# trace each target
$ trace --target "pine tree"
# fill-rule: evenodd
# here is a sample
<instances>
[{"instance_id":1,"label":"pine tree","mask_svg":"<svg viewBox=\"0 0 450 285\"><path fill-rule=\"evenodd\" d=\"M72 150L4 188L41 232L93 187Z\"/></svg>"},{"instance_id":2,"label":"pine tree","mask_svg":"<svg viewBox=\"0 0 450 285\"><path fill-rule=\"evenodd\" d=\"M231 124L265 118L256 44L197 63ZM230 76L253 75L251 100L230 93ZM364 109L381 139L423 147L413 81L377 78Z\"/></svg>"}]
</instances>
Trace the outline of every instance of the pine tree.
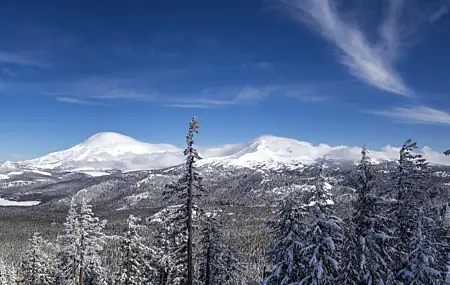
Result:
<instances>
[{"instance_id":1,"label":"pine tree","mask_svg":"<svg viewBox=\"0 0 450 285\"><path fill-rule=\"evenodd\" d=\"M80 270L79 249L80 234L79 232L80 228L79 219L78 221L79 216L77 212L77 206L74 199L71 199L70 208L64 224L65 230L64 235L58 236L58 244L59 246L57 254L59 271L59 283L63 285L75 285L80 283L76 281L78 279Z\"/></svg>"},{"instance_id":2,"label":"pine tree","mask_svg":"<svg viewBox=\"0 0 450 285\"><path fill-rule=\"evenodd\" d=\"M164 215L162 218L161 225L157 229L157 234L155 240L154 246L156 251L155 256L156 261L154 267L156 268L158 277L158 284L165 285L163 284L168 284L170 272L172 272L173 265L174 263L170 254L170 251L173 246L173 230L168 215Z\"/></svg>"},{"instance_id":3,"label":"pine tree","mask_svg":"<svg viewBox=\"0 0 450 285\"><path fill-rule=\"evenodd\" d=\"M222 231L222 225L213 214L203 216L203 224L200 243L201 247L201 251L199 255L202 258L198 265L200 273L198 278L201 284L208 285L220 284L227 285L236 284L237 277L240 272L240 268L238 260L235 257L235 253L232 248L228 243L225 236Z\"/></svg>"},{"instance_id":4,"label":"pine tree","mask_svg":"<svg viewBox=\"0 0 450 285\"><path fill-rule=\"evenodd\" d=\"M143 243L143 239L139 234L138 229L139 225L138 224L139 220L131 214L128 219L128 224L124 236L121 240L121 257L120 270L117 282L118 285L127 285L154 284L155 270L150 264L150 260L149 259L150 255L154 255L154 251L145 245Z\"/></svg>"},{"instance_id":5,"label":"pine tree","mask_svg":"<svg viewBox=\"0 0 450 285\"><path fill-rule=\"evenodd\" d=\"M5 264L0 258L0 285L15 285L20 284L20 280L17 277L16 272L17 274L17 269L13 266L10 264Z\"/></svg>"},{"instance_id":6,"label":"pine tree","mask_svg":"<svg viewBox=\"0 0 450 285\"><path fill-rule=\"evenodd\" d=\"M264 279L262 285L282 285L289 284L300 281L305 270L301 254L301 250L305 245L305 238L304 234L305 228L304 219L305 213L303 208L295 202L292 196L290 196L280 202L280 209L276 220L269 223L273 233L277 241L272 247L269 253L269 261L275 264L275 268L271 274Z\"/></svg>"},{"instance_id":7,"label":"pine tree","mask_svg":"<svg viewBox=\"0 0 450 285\"><path fill-rule=\"evenodd\" d=\"M432 223L432 220L425 217L422 208L420 208L419 213L415 216L416 220L416 227L410 245L411 251L408 255L406 261L406 267L400 271L400 274L403 278L405 284L414 285L431 285L444 284L440 277L441 273L438 269L438 253L436 249L436 246L432 240L427 237L426 229L428 223Z\"/></svg>"},{"instance_id":8,"label":"pine tree","mask_svg":"<svg viewBox=\"0 0 450 285\"><path fill-rule=\"evenodd\" d=\"M398 167L396 175L396 201L391 212L394 225L394 234L396 238L396 242L395 246L396 250L394 257L395 261L395 272L398 276L398 272L407 267L406 261L408 254L412 251L410 247L414 232L417 224L415 219L418 208L427 202L426 180L428 173L428 166L425 159L420 155L412 153L417 148L417 144L410 139L408 139L400 150L400 157L398 163Z\"/></svg>"},{"instance_id":9,"label":"pine tree","mask_svg":"<svg viewBox=\"0 0 450 285\"><path fill-rule=\"evenodd\" d=\"M30 241L31 245L26 253L26 257L22 264L22 273L23 277L21 282L22 284L39 285L51 285L56 283L55 274L51 261L47 253L48 248L47 243L41 236L37 231L33 236Z\"/></svg>"},{"instance_id":10,"label":"pine tree","mask_svg":"<svg viewBox=\"0 0 450 285\"><path fill-rule=\"evenodd\" d=\"M335 245L340 238L340 233L341 229L339 225L340 221L334 214L332 197L328 191L324 175L324 159L320 165L316 180L314 193L309 205L309 213L311 221L307 227L306 232L306 239L305 246L302 250L302 255L306 258L306 262L307 267L305 271L305 277L301 280L299 284L307 284L322 285L335 284L334 281L339 269Z\"/></svg>"},{"instance_id":11,"label":"pine tree","mask_svg":"<svg viewBox=\"0 0 450 285\"><path fill-rule=\"evenodd\" d=\"M168 185L166 195L171 198L176 198L183 203L172 213L170 225L173 229L170 240L172 241L171 246L170 253L173 264L168 277L168 284L193 285L194 278L193 247L193 233L194 229L193 222L193 213L196 209L194 200L203 189L201 183L202 179L199 173L195 169L195 163L200 157L197 151L194 147L194 135L199 134L197 118L193 117L191 121L187 137L186 136L187 148L183 151L186 158L185 172L177 184Z\"/></svg>"},{"instance_id":12,"label":"pine tree","mask_svg":"<svg viewBox=\"0 0 450 285\"><path fill-rule=\"evenodd\" d=\"M357 196L353 204L354 210L352 220L348 221L345 227L345 238L342 252L343 262L340 279L342 284L384 284L388 278L389 272L391 247L392 234L387 225L387 220L382 214L382 200L375 192L375 179L367 149L363 147L362 154L362 158L358 167L358 177L356 191Z\"/></svg>"},{"instance_id":13,"label":"pine tree","mask_svg":"<svg viewBox=\"0 0 450 285\"><path fill-rule=\"evenodd\" d=\"M449 264L450 248L450 224L449 216L450 214L447 203L443 206L434 211L428 220L432 221L431 226L429 230L429 237L433 244L437 253L436 260L436 268L440 273L440 279L443 285L446 282L449 269L448 268Z\"/></svg>"},{"instance_id":14,"label":"pine tree","mask_svg":"<svg viewBox=\"0 0 450 285\"><path fill-rule=\"evenodd\" d=\"M444 152L444 153L446 156L450 156L450 149L449 149Z\"/></svg>"},{"instance_id":15,"label":"pine tree","mask_svg":"<svg viewBox=\"0 0 450 285\"><path fill-rule=\"evenodd\" d=\"M339 254L340 270L339 275L335 284L357 285L362 284L371 284L369 283L359 283L361 273L360 262L360 242L357 235L355 233L355 224L351 218L345 220L342 225L342 231L343 241L339 249Z\"/></svg>"},{"instance_id":16,"label":"pine tree","mask_svg":"<svg viewBox=\"0 0 450 285\"><path fill-rule=\"evenodd\" d=\"M65 234L58 237L59 246L57 255L60 269L59 282L65 285L97 285L106 284L105 273L101 263L101 258L100 254L105 243L105 237L103 231L106 221L101 221L94 214L91 207L84 199L78 212L77 206L73 198L65 224Z\"/></svg>"},{"instance_id":17,"label":"pine tree","mask_svg":"<svg viewBox=\"0 0 450 285\"><path fill-rule=\"evenodd\" d=\"M14 270L11 269L13 268L7 268L7 267L3 261L3 260L0 259L0 285L12 285L15 280L10 280L9 272Z\"/></svg>"},{"instance_id":18,"label":"pine tree","mask_svg":"<svg viewBox=\"0 0 450 285\"><path fill-rule=\"evenodd\" d=\"M79 278L78 280L80 285L84 283L86 284L97 285L106 284L104 269L101 265L101 261L100 254L105 243L105 236L103 233L103 229L105 225L106 221L100 221L98 217L96 217L92 211L92 208L84 199L81 204L79 221L80 225L79 238L80 238L79 245L79 256L80 263Z\"/></svg>"}]
</instances>

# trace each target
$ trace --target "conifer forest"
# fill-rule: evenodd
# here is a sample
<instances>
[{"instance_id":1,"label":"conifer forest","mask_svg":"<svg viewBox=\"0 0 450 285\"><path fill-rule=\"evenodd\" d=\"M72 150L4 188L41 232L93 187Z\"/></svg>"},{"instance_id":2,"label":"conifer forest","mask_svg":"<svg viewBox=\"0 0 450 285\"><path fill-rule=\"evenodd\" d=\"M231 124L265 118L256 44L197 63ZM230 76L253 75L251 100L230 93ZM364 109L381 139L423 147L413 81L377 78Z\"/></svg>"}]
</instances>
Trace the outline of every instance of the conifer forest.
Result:
<instances>
[{"instance_id":1,"label":"conifer forest","mask_svg":"<svg viewBox=\"0 0 450 285\"><path fill-rule=\"evenodd\" d=\"M370 151L363 147L359 159L353 163L339 163L326 156L299 170L282 168L276 170L225 168L196 164L201 158L194 142L199 133L199 123L195 116L190 122L184 152L185 164L156 171L139 171L113 174L106 178L87 179L80 175L67 177L51 184L34 185L33 191L40 191L41 204L30 207L1 207L0 242L0 285L24 284L29 285L65 284L70 285L194 285L283 285L382 284L427 285L447 284L450 247L449 177L441 174L449 169L429 164L417 151L417 143L408 138L399 151L397 160L379 163L372 160ZM4 197L30 199L38 194L2 191Z\"/></svg>"}]
</instances>

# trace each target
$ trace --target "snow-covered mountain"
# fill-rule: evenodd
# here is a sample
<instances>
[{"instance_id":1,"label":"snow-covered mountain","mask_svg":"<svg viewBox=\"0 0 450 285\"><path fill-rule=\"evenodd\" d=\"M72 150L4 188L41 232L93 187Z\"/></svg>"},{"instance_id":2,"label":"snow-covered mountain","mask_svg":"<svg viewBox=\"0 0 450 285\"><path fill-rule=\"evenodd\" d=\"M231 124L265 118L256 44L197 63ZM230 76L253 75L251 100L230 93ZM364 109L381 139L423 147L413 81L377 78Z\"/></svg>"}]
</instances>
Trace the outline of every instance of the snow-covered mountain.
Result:
<instances>
[{"instance_id":1,"label":"snow-covered mountain","mask_svg":"<svg viewBox=\"0 0 450 285\"><path fill-rule=\"evenodd\" d=\"M116 133L108 132L93 135L83 142L69 149L48 154L42 157L30 160L19 162L18 165L36 168L46 169L77 170L83 171L90 170L115 169L124 170L147 169L163 168L179 164L183 161L182 150L170 144L153 144L141 142L130 137Z\"/></svg>"},{"instance_id":2,"label":"snow-covered mountain","mask_svg":"<svg viewBox=\"0 0 450 285\"><path fill-rule=\"evenodd\" d=\"M183 163L184 157L181 149L169 144L153 144L141 142L127 136L115 133L100 133L92 136L83 142L69 149L57 152L35 159L14 163L6 162L0 168L24 167L38 169L51 169L81 172L110 169L116 169L124 171L150 169L159 169L177 165ZM330 159L336 160L355 161L360 159L361 147L331 146L324 144L314 145L310 143L268 135L264 135L247 143L231 144L212 147L199 147L199 152L203 158L198 165L216 165L240 167L259 167L263 166L267 168L288 167L313 163L325 155ZM370 157L377 162L388 160L397 160L399 148L387 146L380 151L370 151ZM425 146L421 151L431 164L450 165L450 158Z\"/></svg>"}]
</instances>

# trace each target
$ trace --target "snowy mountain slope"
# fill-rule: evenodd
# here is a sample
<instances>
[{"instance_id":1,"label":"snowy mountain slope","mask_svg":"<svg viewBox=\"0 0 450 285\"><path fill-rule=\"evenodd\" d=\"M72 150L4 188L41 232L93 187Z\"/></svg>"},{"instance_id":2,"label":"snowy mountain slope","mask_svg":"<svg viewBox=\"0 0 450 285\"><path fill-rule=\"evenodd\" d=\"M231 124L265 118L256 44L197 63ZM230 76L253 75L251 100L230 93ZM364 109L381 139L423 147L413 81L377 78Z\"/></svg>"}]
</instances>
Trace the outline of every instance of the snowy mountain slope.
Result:
<instances>
[{"instance_id":1,"label":"snowy mountain slope","mask_svg":"<svg viewBox=\"0 0 450 285\"><path fill-rule=\"evenodd\" d=\"M326 155L327 159L343 161L359 161L361 157L361 147L335 146L331 146L324 144L314 145L308 142L298 141L294 139L284 138L268 135L264 135L245 144L238 144L239 148L235 149L229 145L225 146L227 150L235 150L235 152L223 152L227 155L214 157L205 157L199 164L205 164L244 167L260 166L263 165L267 168L276 168L297 165L311 164L320 159ZM380 151L370 151L370 157L375 162L390 161L397 160L400 148L393 147L388 145ZM431 163L435 164L450 165L450 158L427 147L424 147L421 152Z\"/></svg>"},{"instance_id":2,"label":"snowy mountain slope","mask_svg":"<svg viewBox=\"0 0 450 285\"><path fill-rule=\"evenodd\" d=\"M111 169L116 169L124 171L154 169L160 169L178 165L183 163L184 159L182 150L170 144L151 144L138 141L130 137L115 133L99 133L89 138L83 142L69 149L49 154L40 158L15 163L7 162L0 166L0 170L5 169L12 171L17 167L32 169L50 169L70 171L76 171L82 169L93 171ZM312 163L326 155L328 159L343 161L356 161L360 159L361 147L331 146L324 144L314 145L310 143L268 135L264 135L249 142L204 148L198 148L203 160L199 161L199 165L246 167L257 167L274 168L289 167L293 168ZM376 162L397 160L399 148L388 145L379 151L370 151L370 157ZM431 164L450 165L450 158L425 146L420 152Z\"/></svg>"},{"instance_id":3,"label":"snowy mountain slope","mask_svg":"<svg viewBox=\"0 0 450 285\"><path fill-rule=\"evenodd\" d=\"M109 169L131 170L140 169L142 166L144 169L161 168L178 164L182 162L182 151L173 145L167 144L152 144L141 142L127 136L115 133L107 132L95 134L83 142L69 149L52 153L42 157L22 162L18 165L43 169L54 169L71 170L77 168Z\"/></svg>"}]
</instances>

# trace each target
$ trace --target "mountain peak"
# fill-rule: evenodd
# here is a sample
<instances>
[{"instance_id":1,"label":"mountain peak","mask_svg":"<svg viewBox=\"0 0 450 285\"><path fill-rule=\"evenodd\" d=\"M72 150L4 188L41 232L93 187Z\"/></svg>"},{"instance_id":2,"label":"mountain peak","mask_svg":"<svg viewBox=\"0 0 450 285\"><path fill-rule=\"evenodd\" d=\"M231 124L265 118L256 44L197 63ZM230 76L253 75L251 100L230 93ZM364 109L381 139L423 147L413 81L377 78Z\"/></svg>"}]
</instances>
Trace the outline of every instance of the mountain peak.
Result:
<instances>
[{"instance_id":1,"label":"mountain peak","mask_svg":"<svg viewBox=\"0 0 450 285\"><path fill-rule=\"evenodd\" d=\"M110 145L124 144L126 144L124 145L141 143L133 138L125 135L113 132L101 132L95 134L91 136L82 143L84 145L95 145L99 146Z\"/></svg>"}]
</instances>

